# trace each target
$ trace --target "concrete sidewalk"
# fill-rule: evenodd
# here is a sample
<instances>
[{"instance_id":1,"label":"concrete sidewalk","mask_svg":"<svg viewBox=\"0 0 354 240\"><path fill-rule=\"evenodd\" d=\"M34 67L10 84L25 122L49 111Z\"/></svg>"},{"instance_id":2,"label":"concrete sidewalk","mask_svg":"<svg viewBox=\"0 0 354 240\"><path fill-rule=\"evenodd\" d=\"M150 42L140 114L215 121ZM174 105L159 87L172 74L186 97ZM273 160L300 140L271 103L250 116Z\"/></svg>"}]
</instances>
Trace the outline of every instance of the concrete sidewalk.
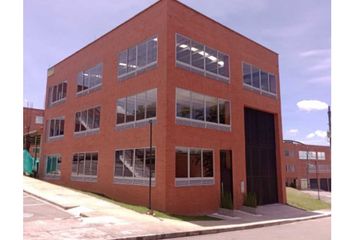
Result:
<instances>
[{"instance_id":1,"label":"concrete sidewalk","mask_svg":"<svg viewBox=\"0 0 354 240\"><path fill-rule=\"evenodd\" d=\"M24 235L25 239L119 239L159 239L206 234L246 229L287 223L323 217L330 216L330 212L308 212L285 205L279 204L268 205L259 207L259 215L253 215L240 211L236 211L236 217L230 217L214 214L215 217L223 218L225 220L213 221L195 221L191 222L160 218L138 213L97 197L85 193L68 188L52 184L36 179L23 176L23 190L28 193L62 208L73 216L71 219L64 219L60 221L49 221L43 222L33 221L24 223Z\"/></svg>"}]
</instances>

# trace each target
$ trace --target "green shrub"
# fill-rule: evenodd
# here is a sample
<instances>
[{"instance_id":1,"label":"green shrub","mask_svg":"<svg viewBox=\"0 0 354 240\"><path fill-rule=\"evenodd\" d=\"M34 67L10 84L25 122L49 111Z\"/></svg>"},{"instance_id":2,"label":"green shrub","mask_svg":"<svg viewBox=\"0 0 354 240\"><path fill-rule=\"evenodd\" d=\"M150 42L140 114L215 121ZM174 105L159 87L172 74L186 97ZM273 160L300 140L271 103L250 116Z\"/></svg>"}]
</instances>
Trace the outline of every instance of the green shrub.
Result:
<instances>
[{"instance_id":1,"label":"green shrub","mask_svg":"<svg viewBox=\"0 0 354 240\"><path fill-rule=\"evenodd\" d=\"M257 200L256 193L252 192L245 194L244 201L244 205L250 207L256 208L257 206Z\"/></svg>"}]
</instances>

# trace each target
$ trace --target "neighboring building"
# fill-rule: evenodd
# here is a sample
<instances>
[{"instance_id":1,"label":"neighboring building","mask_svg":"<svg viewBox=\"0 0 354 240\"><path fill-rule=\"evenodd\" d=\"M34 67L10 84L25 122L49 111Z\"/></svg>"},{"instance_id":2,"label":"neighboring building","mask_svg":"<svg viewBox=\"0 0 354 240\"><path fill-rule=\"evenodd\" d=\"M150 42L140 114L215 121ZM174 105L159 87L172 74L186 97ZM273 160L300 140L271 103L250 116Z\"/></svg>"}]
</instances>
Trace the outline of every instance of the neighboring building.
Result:
<instances>
[{"instance_id":1,"label":"neighboring building","mask_svg":"<svg viewBox=\"0 0 354 240\"><path fill-rule=\"evenodd\" d=\"M34 157L39 157L40 155L40 146L41 136L43 132L44 111L43 109L39 109L31 108L24 107L23 110L23 148L28 150L30 154Z\"/></svg>"},{"instance_id":2,"label":"neighboring building","mask_svg":"<svg viewBox=\"0 0 354 240\"><path fill-rule=\"evenodd\" d=\"M284 160L286 172L286 185L289 186L295 187L299 189L317 189L319 185L319 188L326 191L331 191L331 150L329 146L325 146L309 145L302 144L296 141L288 140L284 140L283 146L284 152Z\"/></svg>"},{"instance_id":3,"label":"neighboring building","mask_svg":"<svg viewBox=\"0 0 354 240\"><path fill-rule=\"evenodd\" d=\"M176 1L170 0L161 0L111 31L55 65L48 70L46 101L45 130L42 155L46 160L41 162L41 178L55 183L106 195L117 200L134 204L147 205L150 162L152 170L152 208L176 214L202 214L216 211L219 207L237 209L243 205L244 193L256 192L259 204L286 203L284 169L281 159L282 151L282 133L278 54ZM150 160L149 141L149 120L153 121L152 138L153 152Z\"/></svg>"}]
</instances>

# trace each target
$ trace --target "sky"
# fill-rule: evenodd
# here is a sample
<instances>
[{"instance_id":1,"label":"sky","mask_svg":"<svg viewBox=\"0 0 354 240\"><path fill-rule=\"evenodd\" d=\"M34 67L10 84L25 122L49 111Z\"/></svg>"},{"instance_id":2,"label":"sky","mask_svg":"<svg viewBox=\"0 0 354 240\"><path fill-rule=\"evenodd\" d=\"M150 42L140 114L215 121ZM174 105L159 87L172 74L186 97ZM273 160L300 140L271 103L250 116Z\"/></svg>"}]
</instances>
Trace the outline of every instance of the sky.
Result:
<instances>
[{"instance_id":1,"label":"sky","mask_svg":"<svg viewBox=\"0 0 354 240\"><path fill-rule=\"evenodd\" d=\"M179 0L183 3L226 26L278 53L279 57L282 115L283 138L297 140L308 144L323 145L328 145L326 133L328 129L327 106L331 104L331 5L330 0L299 0L295 1L273 0ZM23 87L24 95L23 102L24 106L32 106L38 108L44 108L47 69L156 2L156 0L131 0L127 1L111 0L77 0L73 1L65 0L48 1L40 0L25 0L24 5L24 78Z\"/></svg>"}]
</instances>

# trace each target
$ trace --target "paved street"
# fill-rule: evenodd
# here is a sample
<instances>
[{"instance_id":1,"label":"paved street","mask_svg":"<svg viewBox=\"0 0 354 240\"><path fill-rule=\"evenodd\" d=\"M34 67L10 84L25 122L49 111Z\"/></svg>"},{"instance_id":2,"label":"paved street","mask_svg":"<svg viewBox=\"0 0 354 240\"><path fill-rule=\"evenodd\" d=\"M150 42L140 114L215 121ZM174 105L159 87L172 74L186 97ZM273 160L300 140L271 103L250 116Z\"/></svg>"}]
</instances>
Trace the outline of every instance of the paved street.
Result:
<instances>
[{"instance_id":1,"label":"paved street","mask_svg":"<svg viewBox=\"0 0 354 240\"><path fill-rule=\"evenodd\" d=\"M258 239L267 240L284 240L282 239L291 240L327 240L331 239L331 217L292 223L288 224L245 230L228 232L216 234L182 238L178 238L178 240L199 240L204 239L227 240L241 239L244 240L260 240Z\"/></svg>"}]
</instances>

